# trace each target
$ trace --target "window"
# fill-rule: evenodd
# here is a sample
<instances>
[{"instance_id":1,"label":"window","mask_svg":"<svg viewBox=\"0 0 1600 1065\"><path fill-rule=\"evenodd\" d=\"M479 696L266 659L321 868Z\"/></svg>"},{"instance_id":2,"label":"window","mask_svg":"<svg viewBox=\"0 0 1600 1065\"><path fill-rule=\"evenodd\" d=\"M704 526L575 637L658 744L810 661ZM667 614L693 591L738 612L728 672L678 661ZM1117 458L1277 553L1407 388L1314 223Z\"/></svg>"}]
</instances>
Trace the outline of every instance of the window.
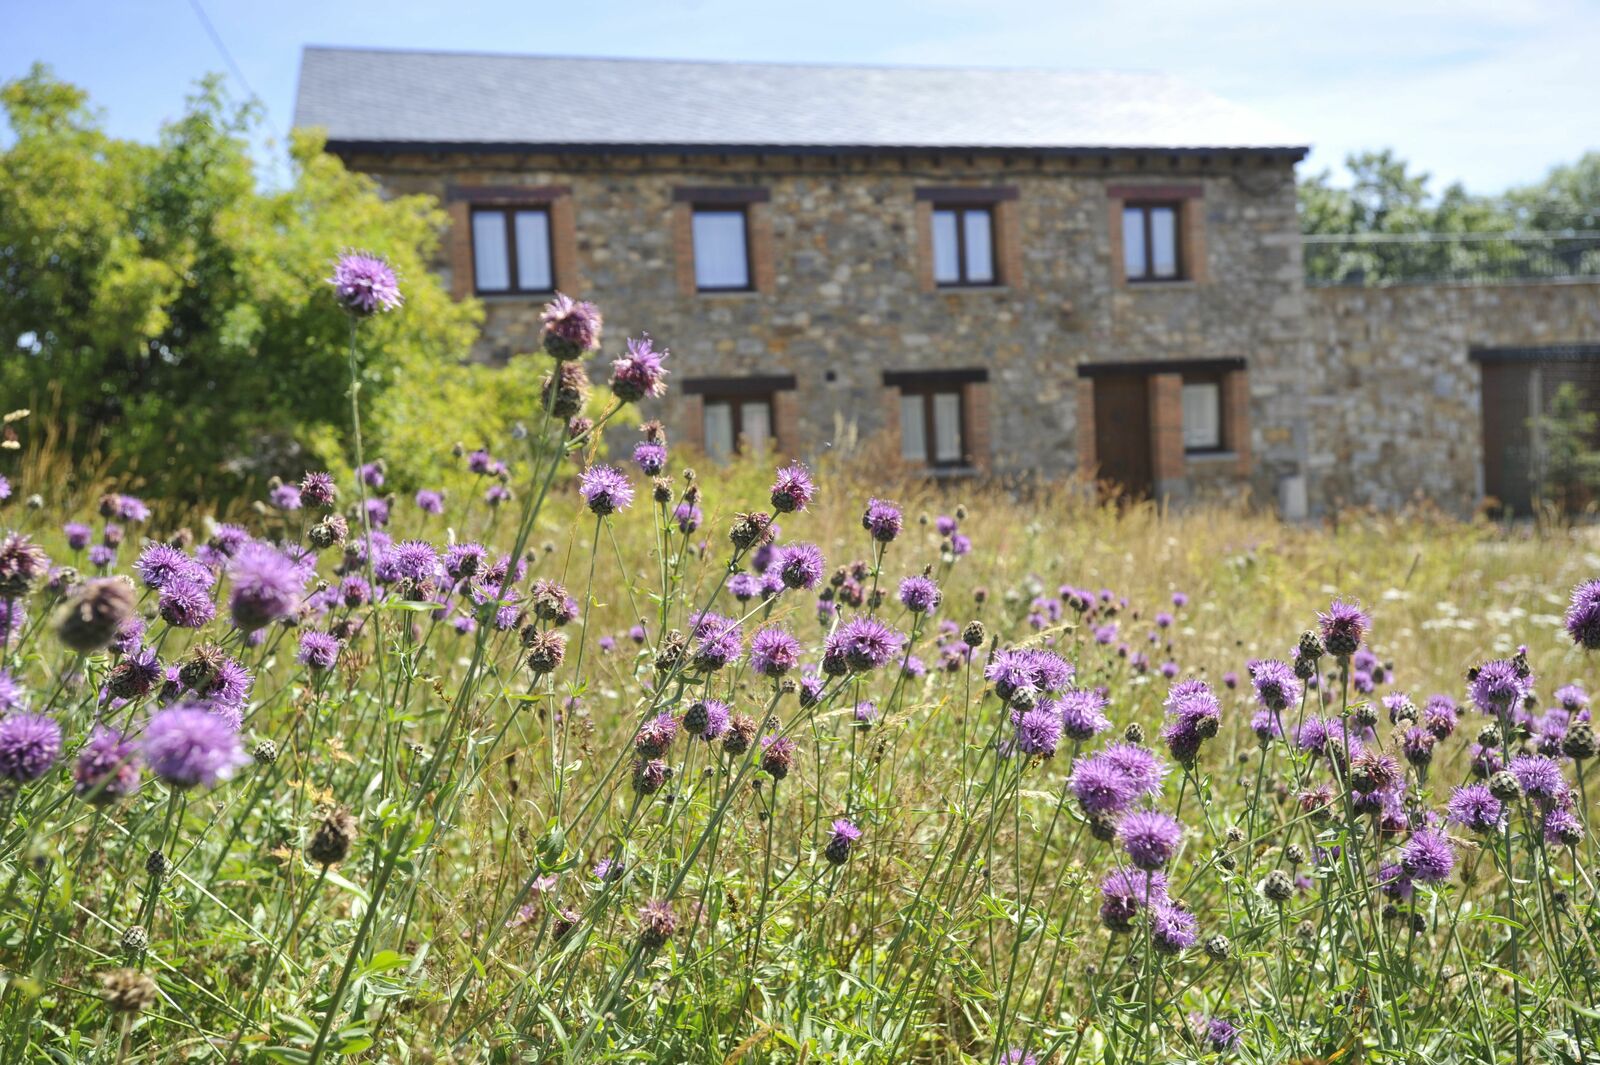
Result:
<instances>
[{"instance_id":1,"label":"window","mask_svg":"<svg viewBox=\"0 0 1600 1065\"><path fill-rule=\"evenodd\" d=\"M906 461L938 467L960 466L966 461L963 431L964 414L962 393L959 387L937 386L922 388L902 385L900 399L901 454Z\"/></svg>"},{"instance_id":2,"label":"window","mask_svg":"<svg viewBox=\"0 0 1600 1065\"><path fill-rule=\"evenodd\" d=\"M703 399L704 448L708 457L723 462L735 454L764 454L771 445L773 436L772 400L770 396L707 396Z\"/></svg>"},{"instance_id":3,"label":"window","mask_svg":"<svg viewBox=\"0 0 1600 1065\"><path fill-rule=\"evenodd\" d=\"M550 233L550 215L548 209L508 209L475 209L471 216L475 287L479 294L530 293L543 294L554 290Z\"/></svg>"},{"instance_id":4,"label":"window","mask_svg":"<svg viewBox=\"0 0 1600 1065\"><path fill-rule=\"evenodd\" d=\"M1125 276L1128 281L1169 281L1182 279L1179 237L1179 205L1174 203L1130 203L1123 208L1122 239Z\"/></svg>"},{"instance_id":5,"label":"window","mask_svg":"<svg viewBox=\"0 0 1600 1065\"><path fill-rule=\"evenodd\" d=\"M993 236L993 212L990 206L964 207L944 207L936 205L932 210L931 222L935 284L941 286L991 285L996 283Z\"/></svg>"},{"instance_id":6,"label":"window","mask_svg":"<svg viewBox=\"0 0 1600 1065\"><path fill-rule=\"evenodd\" d=\"M1224 450L1222 406L1222 382L1216 379L1195 379L1185 377L1182 387L1182 431L1185 452L1216 452Z\"/></svg>"},{"instance_id":7,"label":"window","mask_svg":"<svg viewBox=\"0 0 1600 1065\"><path fill-rule=\"evenodd\" d=\"M742 208L697 208L693 209L692 228L695 285L699 291L746 291L751 289L746 211Z\"/></svg>"}]
</instances>

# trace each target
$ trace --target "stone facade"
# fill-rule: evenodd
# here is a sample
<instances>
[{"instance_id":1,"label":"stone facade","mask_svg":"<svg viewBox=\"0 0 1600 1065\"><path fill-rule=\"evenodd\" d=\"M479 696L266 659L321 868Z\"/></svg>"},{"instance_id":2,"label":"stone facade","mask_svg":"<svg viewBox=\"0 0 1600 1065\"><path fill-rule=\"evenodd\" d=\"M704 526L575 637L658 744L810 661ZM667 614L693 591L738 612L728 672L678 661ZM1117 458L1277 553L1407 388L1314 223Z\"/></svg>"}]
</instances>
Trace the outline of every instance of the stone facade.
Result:
<instances>
[{"instance_id":1,"label":"stone facade","mask_svg":"<svg viewBox=\"0 0 1600 1065\"><path fill-rule=\"evenodd\" d=\"M1324 288L1309 291L1307 325L1312 357L1302 387L1306 429L1310 439L1307 470L1313 500L1324 510L1348 504L1394 507L1422 497L1460 514L1471 510L1482 498L1485 462L1483 424L1484 388L1482 366L1472 357L1475 350L1600 343L1600 281L1546 281L1495 285L1417 284L1370 288Z\"/></svg>"},{"instance_id":2,"label":"stone facade","mask_svg":"<svg viewBox=\"0 0 1600 1065\"><path fill-rule=\"evenodd\" d=\"M643 330L671 349L671 392L646 412L663 419L679 445L702 444L706 404L761 396L777 451L801 458L878 439L886 456L900 453L902 399L937 387L961 397L961 461L937 472L1051 475L1122 473L1118 479L1167 500L1244 494L1298 517L1366 503L1390 508L1423 497L1460 514L1482 501L1485 465L1483 379L1472 349L1600 341L1600 281L1306 289L1291 156L1271 153L1091 156L933 153L720 155L387 151L343 153L348 165L375 175L389 192L435 195L453 219L438 269L460 297L473 294L472 209L535 205L548 211L553 286L605 309L609 350ZM996 285L950 288L935 285L930 222L935 206L984 203L993 221ZM1183 281L1132 284L1123 279L1122 205L1143 200L1178 204ZM691 216L702 203L745 212L751 291L697 292ZM486 326L473 357L495 363L538 348L541 295L485 295ZM1183 385L1209 380L1221 394L1221 446L1185 449Z\"/></svg>"},{"instance_id":3,"label":"stone facade","mask_svg":"<svg viewBox=\"0 0 1600 1065\"><path fill-rule=\"evenodd\" d=\"M698 440L701 409L691 383L771 378L794 385L774 395L772 416L778 449L800 456L898 430L900 389L917 389L917 374L946 374L962 394L966 470L1059 475L1094 467L1094 380L1079 370L1116 363L1147 374L1152 415L1147 440L1158 493L1181 497L1200 485L1275 498L1277 481L1302 467L1296 396L1304 378L1306 309L1291 157L1280 154L1042 156L1005 153L970 155L532 155L386 151L345 157L395 193L430 193L446 205L454 222L439 269L461 296L472 292L469 211L475 204L539 204L549 208L555 286L603 306L610 345L644 330L671 349L672 391L656 410L679 441ZM934 286L929 223L932 206L951 198L992 202L998 285L955 289ZM695 292L689 212L697 198L720 192L724 201L746 204L753 292ZM1140 198L1178 202L1186 280L1143 284L1122 281L1121 205ZM1227 452L1190 457L1183 452L1178 377L1156 369L1243 360L1226 384ZM475 357L494 362L537 348L540 297L487 296L485 330Z\"/></svg>"}]
</instances>

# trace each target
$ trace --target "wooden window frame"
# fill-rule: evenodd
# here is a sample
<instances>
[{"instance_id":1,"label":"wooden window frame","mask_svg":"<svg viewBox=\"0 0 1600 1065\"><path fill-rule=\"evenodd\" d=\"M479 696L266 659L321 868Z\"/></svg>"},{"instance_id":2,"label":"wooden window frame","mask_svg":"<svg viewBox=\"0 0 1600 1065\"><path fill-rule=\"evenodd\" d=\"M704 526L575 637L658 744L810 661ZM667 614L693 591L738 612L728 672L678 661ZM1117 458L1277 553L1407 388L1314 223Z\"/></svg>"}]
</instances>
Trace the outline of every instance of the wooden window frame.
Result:
<instances>
[{"instance_id":1,"label":"wooden window frame","mask_svg":"<svg viewBox=\"0 0 1600 1065\"><path fill-rule=\"evenodd\" d=\"M704 440L705 408L713 404L725 403L730 407L731 456L741 456L744 452L743 447L744 431L742 406L754 402L764 403L768 411L768 448L775 451L778 446L776 427L777 391L749 391L709 392L701 394L701 422L702 440Z\"/></svg>"},{"instance_id":2,"label":"wooden window frame","mask_svg":"<svg viewBox=\"0 0 1600 1065\"><path fill-rule=\"evenodd\" d=\"M473 294L480 297L507 296L548 296L556 292L555 223L550 203L531 204L480 204L469 207L468 226L473 268ZM502 214L506 233L506 248L508 287L499 289L483 289L479 283L477 267L475 218L480 214ZM550 278L550 287L539 289L521 287L515 224L516 216L523 213L536 213L545 216L545 238L547 267Z\"/></svg>"},{"instance_id":3,"label":"wooden window frame","mask_svg":"<svg viewBox=\"0 0 1600 1065\"><path fill-rule=\"evenodd\" d=\"M960 469L972 466L969 448L967 398L962 384L939 381L925 382L903 383L898 386L900 398L921 397L923 410L924 462L928 469ZM952 460L937 460L937 434L935 428L935 396L954 395L957 401L957 426L959 457Z\"/></svg>"},{"instance_id":4,"label":"wooden window frame","mask_svg":"<svg viewBox=\"0 0 1600 1065\"><path fill-rule=\"evenodd\" d=\"M1213 385L1217 390L1218 443L1213 447L1189 447L1185 442L1184 451L1186 456L1207 456L1226 455L1233 451L1229 437L1229 400L1226 373L1221 371L1184 372L1181 376L1181 386L1196 385Z\"/></svg>"},{"instance_id":5,"label":"wooden window frame","mask_svg":"<svg viewBox=\"0 0 1600 1065\"><path fill-rule=\"evenodd\" d=\"M1130 275L1127 270L1127 248L1123 252L1123 280L1129 284L1168 284L1190 280L1190 272L1185 253L1183 233L1186 201L1182 199L1153 199L1126 199L1122 204L1122 213L1118 220L1125 235L1126 229L1123 221L1128 211L1138 211L1143 217L1143 245L1145 272L1139 275ZM1173 211L1174 220L1173 231L1175 273L1169 277L1153 274L1154 260L1153 228L1150 222L1151 212L1158 209L1169 209Z\"/></svg>"},{"instance_id":6,"label":"wooden window frame","mask_svg":"<svg viewBox=\"0 0 1600 1065\"><path fill-rule=\"evenodd\" d=\"M934 272L935 287L942 289L965 288L994 288L1002 285L996 233L997 219L993 202L936 202L930 204L929 235L931 261L935 263ZM970 213L982 213L988 217L989 239L990 279L975 281L968 278L968 269L965 216ZM952 212L956 219L956 244L958 279L948 281L937 278L936 229L934 222L940 212Z\"/></svg>"},{"instance_id":7,"label":"wooden window frame","mask_svg":"<svg viewBox=\"0 0 1600 1065\"><path fill-rule=\"evenodd\" d=\"M752 220L748 202L713 202L697 201L689 204L690 243L692 260L690 265L693 273L696 292L713 294L757 292L757 285L752 238ZM746 280L743 286L730 285L706 286L699 284L697 265L697 246L693 236L695 218L699 213L716 214L737 214L741 217Z\"/></svg>"}]
</instances>

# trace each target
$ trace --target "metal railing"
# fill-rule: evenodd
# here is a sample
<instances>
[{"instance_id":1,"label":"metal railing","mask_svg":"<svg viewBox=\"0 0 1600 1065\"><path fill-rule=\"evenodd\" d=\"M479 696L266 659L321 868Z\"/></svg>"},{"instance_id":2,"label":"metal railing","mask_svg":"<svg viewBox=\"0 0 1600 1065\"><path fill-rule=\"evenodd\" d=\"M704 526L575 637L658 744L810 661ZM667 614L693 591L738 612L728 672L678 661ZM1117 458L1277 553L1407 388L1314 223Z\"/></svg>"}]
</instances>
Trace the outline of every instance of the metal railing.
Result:
<instances>
[{"instance_id":1,"label":"metal railing","mask_svg":"<svg viewBox=\"0 0 1600 1065\"><path fill-rule=\"evenodd\" d=\"M1548 233L1534 232L1453 234L1421 233L1346 235L1308 235L1303 238L1306 281L1309 287L1340 286L1373 286L1421 282L1491 283L1522 280L1600 278L1600 231Z\"/></svg>"}]
</instances>

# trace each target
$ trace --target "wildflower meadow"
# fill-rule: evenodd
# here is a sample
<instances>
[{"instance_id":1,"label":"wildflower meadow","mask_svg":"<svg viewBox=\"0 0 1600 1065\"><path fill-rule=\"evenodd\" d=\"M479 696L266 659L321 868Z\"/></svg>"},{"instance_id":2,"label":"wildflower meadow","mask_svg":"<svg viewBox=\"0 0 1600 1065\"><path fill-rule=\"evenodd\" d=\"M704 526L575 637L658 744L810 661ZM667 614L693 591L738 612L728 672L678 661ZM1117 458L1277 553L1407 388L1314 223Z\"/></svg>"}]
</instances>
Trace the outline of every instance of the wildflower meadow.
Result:
<instances>
[{"instance_id":1,"label":"wildflower meadow","mask_svg":"<svg viewBox=\"0 0 1600 1065\"><path fill-rule=\"evenodd\" d=\"M1581 529L1500 529L1426 513L1345 515L1325 528L1291 528L1239 505L1164 509L1097 498L1081 485L937 483L858 456L805 465L750 457L713 469L631 414L670 390L672 361L661 339L607 337L598 307L558 295L544 314L541 390L518 398L527 415L505 439L438 439L449 482L399 488L384 457L363 450L360 378L378 320L411 310L387 261L343 256L320 296L349 317L350 451L344 473L284 469L262 501L224 513L138 497L135 484L65 491L36 447L12 449L0 492L0 1062L596 1062L897 1063L1598 1061L1600 907L1588 782L1598 747L1589 715L1600 629L1600 553ZM8 418L8 440L44 435L20 410Z\"/></svg>"}]
</instances>

